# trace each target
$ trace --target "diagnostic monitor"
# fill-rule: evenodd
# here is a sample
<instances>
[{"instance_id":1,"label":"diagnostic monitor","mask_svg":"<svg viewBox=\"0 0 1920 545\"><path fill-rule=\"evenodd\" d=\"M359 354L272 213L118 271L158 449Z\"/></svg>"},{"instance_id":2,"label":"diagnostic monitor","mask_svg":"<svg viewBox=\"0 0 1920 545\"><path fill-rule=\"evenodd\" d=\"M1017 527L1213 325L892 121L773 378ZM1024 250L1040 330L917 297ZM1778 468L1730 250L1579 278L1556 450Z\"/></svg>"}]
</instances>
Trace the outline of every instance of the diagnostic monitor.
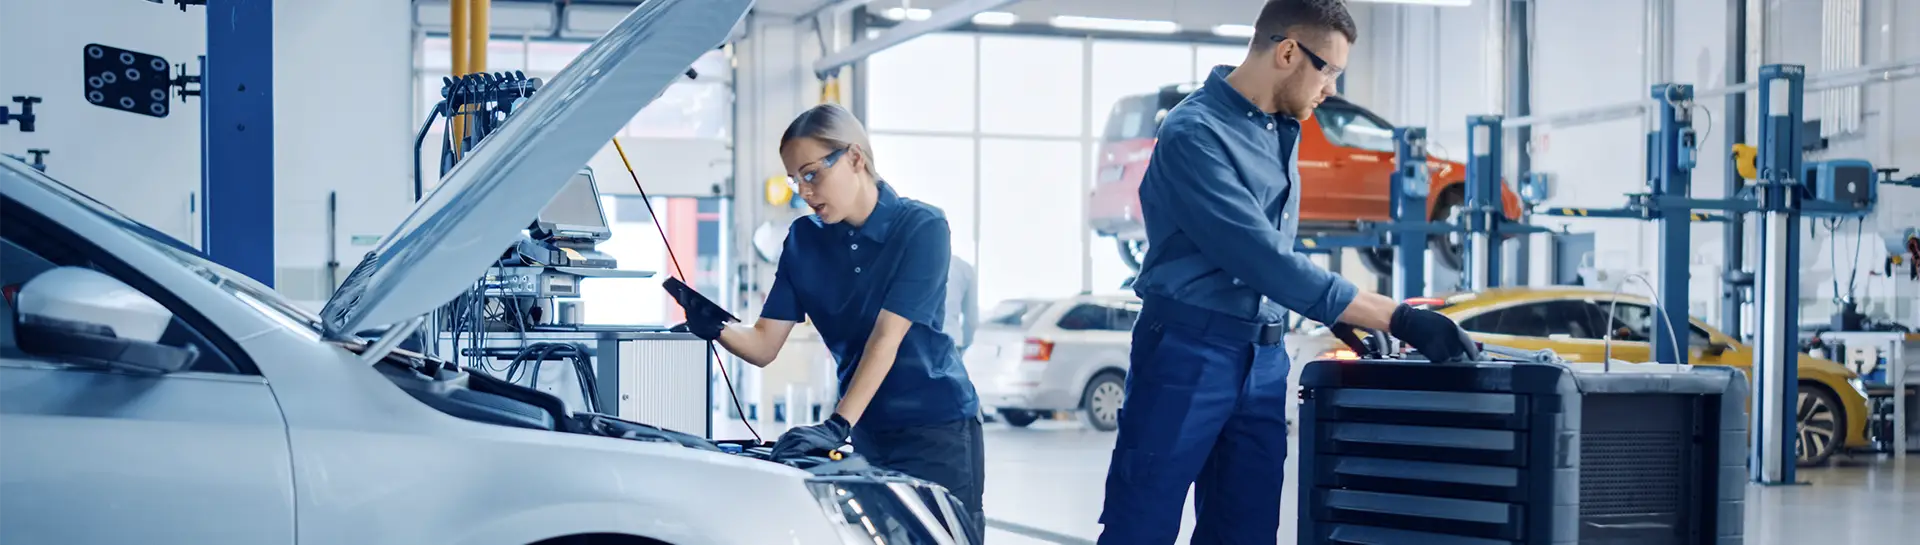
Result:
<instances>
[{"instance_id":1,"label":"diagnostic monitor","mask_svg":"<svg viewBox=\"0 0 1920 545\"><path fill-rule=\"evenodd\" d=\"M566 187L550 201L538 216L537 221L541 229L561 238L585 238L599 240L610 239L612 234L602 205L591 169L583 169L576 173Z\"/></svg>"}]
</instances>

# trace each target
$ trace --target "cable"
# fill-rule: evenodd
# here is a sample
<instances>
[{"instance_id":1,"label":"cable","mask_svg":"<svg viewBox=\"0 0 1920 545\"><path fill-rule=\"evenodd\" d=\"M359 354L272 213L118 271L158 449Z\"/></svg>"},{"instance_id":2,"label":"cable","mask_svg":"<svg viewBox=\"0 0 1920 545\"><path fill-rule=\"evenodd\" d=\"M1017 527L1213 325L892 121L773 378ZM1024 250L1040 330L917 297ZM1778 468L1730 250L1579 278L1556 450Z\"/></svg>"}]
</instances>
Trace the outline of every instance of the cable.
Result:
<instances>
[{"instance_id":1,"label":"cable","mask_svg":"<svg viewBox=\"0 0 1920 545\"><path fill-rule=\"evenodd\" d=\"M1847 296L1847 300L1851 301L1854 297L1857 280L1863 235L1864 223L1864 218L1856 218L1856 251L1851 266L1850 279L1848 285Z\"/></svg>"},{"instance_id":2,"label":"cable","mask_svg":"<svg viewBox=\"0 0 1920 545\"><path fill-rule=\"evenodd\" d=\"M1611 329L1615 320L1618 298L1626 286L1624 279L1614 290L1608 313L1608 327ZM1609 371L1613 359L1611 355L1611 342L1614 336L1612 330L1604 338L1604 370ZM1626 279L1637 279L1648 288L1651 297L1658 298L1658 293L1647 277L1639 273L1628 274ZM1663 324L1671 324L1670 317L1666 312L1666 308L1656 303L1650 306L1658 313ZM1671 327L1667 327L1667 333L1677 355L1684 348L1677 341L1677 336ZM1652 354L1656 361L1659 354ZM1660 328L1656 324L1655 329Z\"/></svg>"},{"instance_id":3,"label":"cable","mask_svg":"<svg viewBox=\"0 0 1920 545\"><path fill-rule=\"evenodd\" d=\"M625 167L641 195L642 199L670 257L671 262L680 278L690 280L681 266L657 215L651 205L651 201L618 140L614 138L612 142ZM720 370L729 395L744 424L757 443L765 442L751 424L750 419L739 399L724 363L713 341L707 341L707 348L714 358L714 363Z\"/></svg>"}]
</instances>

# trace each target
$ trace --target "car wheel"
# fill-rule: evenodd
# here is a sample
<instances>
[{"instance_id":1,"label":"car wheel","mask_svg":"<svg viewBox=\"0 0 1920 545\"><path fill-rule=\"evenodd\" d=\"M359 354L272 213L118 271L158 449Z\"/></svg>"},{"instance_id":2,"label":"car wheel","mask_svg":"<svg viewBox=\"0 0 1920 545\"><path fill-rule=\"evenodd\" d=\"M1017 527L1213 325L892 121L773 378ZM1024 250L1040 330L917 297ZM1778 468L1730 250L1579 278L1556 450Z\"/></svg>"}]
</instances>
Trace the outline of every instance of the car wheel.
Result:
<instances>
[{"instance_id":1,"label":"car wheel","mask_svg":"<svg viewBox=\"0 0 1920 545\"><path fill-rule=\"evenodd\" d=\"M1796 407L1797 434L1796 439L1796 455L1799 466L1814 466L1824 464L1844 446L1846 420L1836 396L1825 387L1817 384L1801 383L1798 388Z\"/></svg>"},{"instance_id":2,"label":"car wheel","mask_svg":"<svg viewBox=\"0 0 1920 545\"><path fill-rule=\"evenodd\" d=\"M1117 239L1117 248L1123 262L1135 273L1140 271L1147 252L1148 243L1144 240Z\"/></svg>"},{"instance_id":3,"label":"car wheel","mask_svg":"<svg viewBox=\"0 0 1920 545\"><path fill-rule=\"evenodd\" d=\"M1393 269L1394 248L1358 248L1357 251L1363 265L1367 270L1378 277L1391 278Z\"/></svg>"},{"instance_id":4,"label":"car wheel","mask_svg":"<svg viewBox=\"0 0 1920 545\"><path fill-rule=\"evenodd\" d=\"M1090 381L1083 395L1082 407L1089 425L1100 431L1115 431L1118 427L1119 412L1124 403L1125 393L1124 378L1117 373L1107 372L1098 375Z\"/></svg>"},{"instance_id":5,"label":"car wheel","mask_svg":"<svg viewBox=\"0 0 1920 545\"><path fill-rule=\"evenodd\" d=\"M1010 425L1014 427L1026 427L1039 420L1039 414L1034 411L1015 409L1000 409L999 413L1002 419Z\"/></svg>"},{"instance_id":6,"label":"car wheel","mask_svg":"<svg viewBox=\"0 0 1920 545\"><path fill-rule=\"evenodd\" d=\"M1465 233L1451 232L1431 235L1429 239L1429 251L1435 254L1440 265L1455 271L1463 270L1465 256L1466 238ZM1456 184L1444 189L1435 204L1430 220L1457 224L1464 213L1465 202L1464 185Z\"/></svg>"}]
</instances>

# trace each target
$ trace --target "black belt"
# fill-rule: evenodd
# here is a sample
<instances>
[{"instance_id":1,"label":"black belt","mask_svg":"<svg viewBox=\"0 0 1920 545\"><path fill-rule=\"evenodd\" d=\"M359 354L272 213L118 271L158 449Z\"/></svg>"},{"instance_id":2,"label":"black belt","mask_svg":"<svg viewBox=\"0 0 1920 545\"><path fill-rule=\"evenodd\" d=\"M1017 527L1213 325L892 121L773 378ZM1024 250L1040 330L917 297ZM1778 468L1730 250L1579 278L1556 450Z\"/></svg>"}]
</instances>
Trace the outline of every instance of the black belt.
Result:
<instances>
[{"instance_id":1,"label":"black belt","mask_svg":"<svg viewBox=\"0 0 1920 545\"><path fill-rule=\"evenodd\" d=\"M1285 323L1261 323L1232 316L1160 296L1147 296L1143 298L1142 318L1197 331L1207 335L1264 345L1281 344L1287 331Z\"/></svg>"}]
</instances>

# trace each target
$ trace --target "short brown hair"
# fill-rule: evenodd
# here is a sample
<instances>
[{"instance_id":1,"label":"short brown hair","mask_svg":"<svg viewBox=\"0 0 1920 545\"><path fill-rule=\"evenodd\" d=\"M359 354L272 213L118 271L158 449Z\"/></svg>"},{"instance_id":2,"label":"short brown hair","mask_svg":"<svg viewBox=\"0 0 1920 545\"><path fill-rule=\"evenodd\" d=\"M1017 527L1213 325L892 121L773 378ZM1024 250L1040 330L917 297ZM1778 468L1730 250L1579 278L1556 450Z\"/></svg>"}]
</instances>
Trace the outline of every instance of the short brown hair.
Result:
<instances>
[{"instance_id":1,"label":"short brown hair","mask_svg":"<svg viewBox=\"0 0 1920 545\"><path fill-rule=\"evenodd\" d=\"M1357 42L1357 27L1347 7L1345 0L1267 0L1255 24L1256 33L1250 45L1254 49L1273 46L1269 37L1287 34L1288 29L1303 28L1311 31L1338 32L1350 43Z\"/></svg>"}]
</instances>

